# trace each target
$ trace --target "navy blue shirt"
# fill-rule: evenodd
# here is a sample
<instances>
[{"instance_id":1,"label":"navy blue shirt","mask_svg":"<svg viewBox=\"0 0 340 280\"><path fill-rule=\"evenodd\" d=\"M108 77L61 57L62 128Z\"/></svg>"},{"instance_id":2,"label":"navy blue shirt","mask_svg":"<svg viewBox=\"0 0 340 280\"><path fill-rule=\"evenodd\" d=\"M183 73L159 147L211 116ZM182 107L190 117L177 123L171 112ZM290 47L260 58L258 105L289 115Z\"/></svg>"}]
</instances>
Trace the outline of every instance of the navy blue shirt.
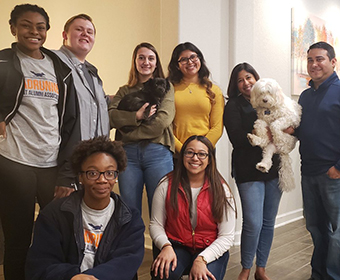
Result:
<instances>
[{"instance_id":1,"label":"navy blue shirt","mask_svg":"<svg viewBox=\"0 0 340 280\"><path fill-rule=\"evenodd\" d=\"M300 141L301 169L303 175L312 176L326 173L330 167L334 166L340 171L340 80L335 72L316 89L312 80L309 84L311 87L303 91L299 99L299 103L302 107L302 116L300 126L297 130L297 135Z\"/></svg>"}]
</instances>

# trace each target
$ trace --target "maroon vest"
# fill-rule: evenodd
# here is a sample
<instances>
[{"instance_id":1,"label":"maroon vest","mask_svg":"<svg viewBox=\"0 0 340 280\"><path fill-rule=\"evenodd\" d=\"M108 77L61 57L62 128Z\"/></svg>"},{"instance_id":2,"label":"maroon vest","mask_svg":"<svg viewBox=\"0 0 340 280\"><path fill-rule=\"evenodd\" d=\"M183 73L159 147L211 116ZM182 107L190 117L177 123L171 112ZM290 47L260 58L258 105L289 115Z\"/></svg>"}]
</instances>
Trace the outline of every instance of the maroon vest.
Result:
<instances>
[{"instance_id":1,"label":"maroon vest","mask_svg":"<svg viewBox=\"0 0 340 280\"><path fill-rule=\"evenodd\" d=\"M184 191L181 185L179 186L178 195L178 216L175 212L170 203L170 193L172 185L172 178L169 178L169 182L165 204L167 216L165 226L165 230L168 238L181 243L181 244L191 248L194 250L199 249L203 249L211 245L211 244L217 237L218 230L217 225L213 218L211 206L212 198L209 189L209 181L206 179L202 188L197 198L197 224L195 229L192 229L189 210L189 204Z\"/></svg>"}]
</instances>

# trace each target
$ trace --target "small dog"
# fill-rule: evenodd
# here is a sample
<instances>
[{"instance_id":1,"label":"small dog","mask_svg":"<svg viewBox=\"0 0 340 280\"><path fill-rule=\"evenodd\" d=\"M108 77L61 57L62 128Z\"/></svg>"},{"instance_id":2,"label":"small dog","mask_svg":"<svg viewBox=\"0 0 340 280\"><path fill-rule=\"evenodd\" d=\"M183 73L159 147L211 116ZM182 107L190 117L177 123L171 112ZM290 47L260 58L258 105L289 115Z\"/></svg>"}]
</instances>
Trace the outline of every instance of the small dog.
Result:
<instances>
[{"instance_id":1,"label":"small dog","mask_svg":"<svg viewBox=\"0 0 340 280\"><path fill-rule=\"evenodd\" d=\"M272 165L272 157L275 152L280 155L279 180L281 190L286 191L292 190L295 186L291 161L289 154L294 148L298 138L282 131L290 127L295 128L299 126L302 108L299 104L284 94L278 83L272 79L259 79L254 85L252 89L250 102L257 113L258 118L255 122L254 126L255 134L248 133L249 142L254 146L260 146L263 150L261 162L257 163L256 168L263 172L268 172ZM272 135L272 142L268 136L268 127Z\"/></svg>"},{"instance_id":2,"label":"small dog","mask_svg":"<svg viewBox=\"0 0 340 280\"><path fill-rule=\"evenodd\" d=\"M156 105L157 110L160 105L166 94L170 88L170 84L167 79L159 78L153 78L144 83L143 88L139 91L133 92L124 96L118 105L117 109L121 110L130 111L138 111L145 103L149 103L149 106L145 109L143 121L149 122L155 118L156 114L152 115L150 118L148 117L152 106Z\"/></svg>"}]
</instances>

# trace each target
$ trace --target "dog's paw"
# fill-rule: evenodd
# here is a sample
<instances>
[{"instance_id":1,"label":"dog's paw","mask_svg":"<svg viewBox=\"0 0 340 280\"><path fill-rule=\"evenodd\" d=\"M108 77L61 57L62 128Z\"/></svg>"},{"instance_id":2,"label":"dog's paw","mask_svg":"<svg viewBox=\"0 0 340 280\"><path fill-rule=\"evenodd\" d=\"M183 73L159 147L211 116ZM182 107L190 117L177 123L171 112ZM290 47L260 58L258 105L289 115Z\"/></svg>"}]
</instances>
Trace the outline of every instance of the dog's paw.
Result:
<instances>
[{"instance_id":1,"label":"dog's paw","mask_svg":"<svg viewBox=\"0 0 340 280\"><path fill-rule=\"evenodd\" d=\"M260 162L256 164L256 169L264 173L268 173L271 167L272 166L263 162Z\"/></svg>"},{"instance_id":2,"label":"dog's paw","mask_svg":"<svg viewBox=\"0 0 340 280\"><path fill-rule=\"evenodd\" d=\"M258 137L256 135L249 133L248 132L247 137L248 139L250 144L253 146L257 146L257 141L256 141Z\"/></svg>"}]
</instances>

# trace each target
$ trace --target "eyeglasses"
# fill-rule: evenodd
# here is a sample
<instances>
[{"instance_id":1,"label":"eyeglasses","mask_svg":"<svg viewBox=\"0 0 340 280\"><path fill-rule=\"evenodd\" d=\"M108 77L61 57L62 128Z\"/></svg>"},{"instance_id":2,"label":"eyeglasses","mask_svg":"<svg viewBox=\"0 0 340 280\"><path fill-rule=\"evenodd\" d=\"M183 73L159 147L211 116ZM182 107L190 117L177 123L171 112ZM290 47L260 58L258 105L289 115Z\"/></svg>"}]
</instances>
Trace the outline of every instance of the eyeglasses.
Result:
<instances>
[{"instance_id":1,"label":"eyeglasses","mask_svg":"<svg viewBox=\"0 0 340 280\"><path fill-rule=\"evenodd\" d=\"M196 152L198 153L188 150L190 151L185 151L184 154L185 157L188 158L193 158L196 154L198 158L202 160L208 157L209 154L204 152Z\"/></svg>"},{"instance_id":2,"label":"eyeglasses","mask_svg":"<svg viewBox=\"0 0 340 280\"><path fill-rule=\"evenodd\" d=\"M119 174L119 172L114 170L107 170L102 172L95 170L90 170L86 171L80 171L80 173L85 173L88 180L98 180L102 174L106 180L113 180L117 178Z\"/></svg>"},{"instance_id":3,"label":"eyeglasses","mask_svg":"<svg viewBox=\"0 0 340 280\"><path fill-rule=\"evenodd\" d=\"M178 60L178 64L179 63L182 65L188 64L189 60L192 62L194 62L198 61L199 58L197 54L193 54L189 57L182 57L182 58Z\"/></svg>"}]
</instances>

